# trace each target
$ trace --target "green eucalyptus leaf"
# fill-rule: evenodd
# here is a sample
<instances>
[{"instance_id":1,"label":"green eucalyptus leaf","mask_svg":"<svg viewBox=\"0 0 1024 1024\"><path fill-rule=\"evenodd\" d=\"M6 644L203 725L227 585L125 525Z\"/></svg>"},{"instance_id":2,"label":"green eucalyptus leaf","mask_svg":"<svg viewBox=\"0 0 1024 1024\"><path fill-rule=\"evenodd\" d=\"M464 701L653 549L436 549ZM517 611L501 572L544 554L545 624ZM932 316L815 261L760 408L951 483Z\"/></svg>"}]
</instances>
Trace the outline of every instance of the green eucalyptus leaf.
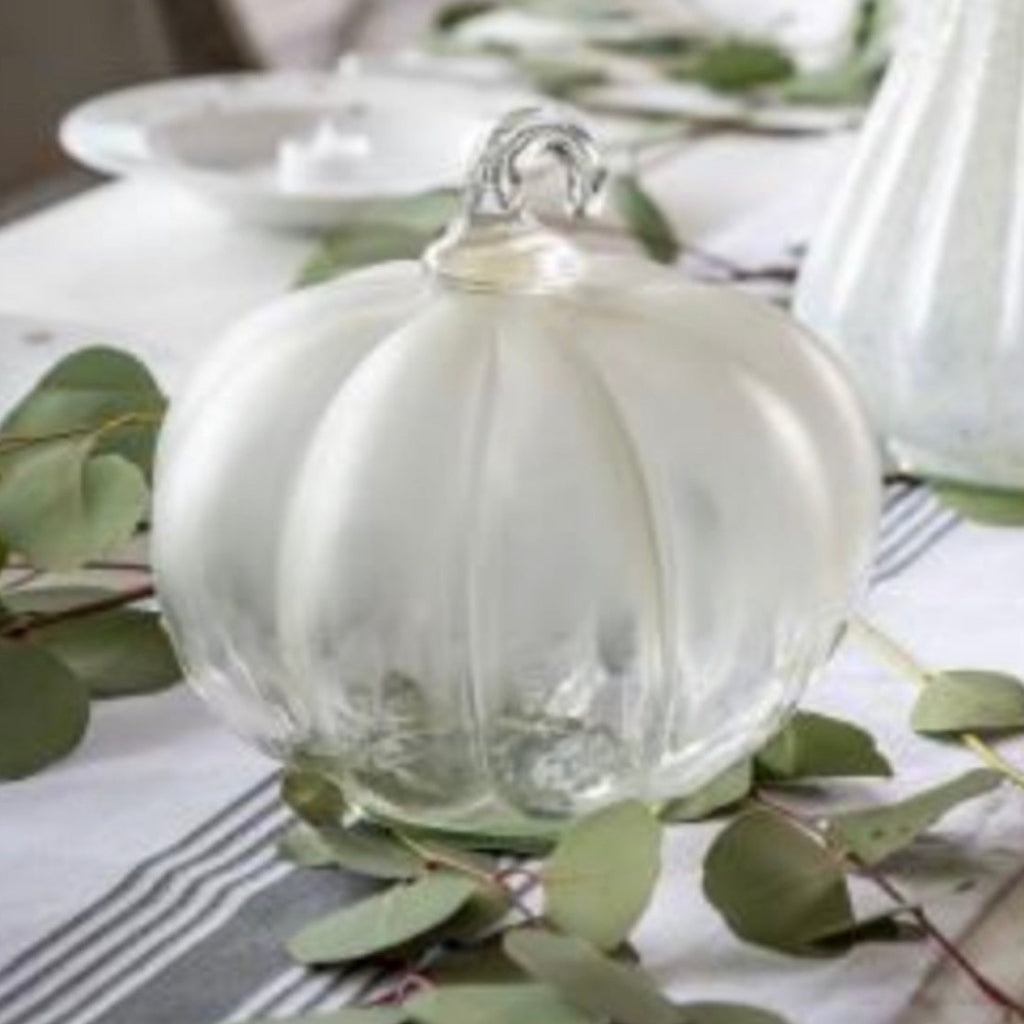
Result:
<instances>
[{"instance_id":1,"label":"green eucalyptus leaf","mask_svg":"<svg viewBox=\"0 0 1024 1024\"><path fill-rule=\"evenodd\" d=\"M699 48L702 42L698 35L670 31L664 32L641 31L634 35L595 40L594 45L603 50L634 57L659 59L678 58L692 54Z\"/></svg>"},{"instance_id":2,"label":"green eucalyptus leaf","mask_svg":"<svg viewBox=\"0 0 1024 1024\"><path fill-rule=\"evenodd\" d=\"M403 1008L381 1007L348 1007L326 1012L321 1012L298 1017L266 1019L261 1021L253 1021L248 1024L405 1024L410 1018Z\"/></svg>"},{"instance_id":3,"label":"green eucalyptus leaf","mask_svg":"<svg viewBox=\"0 0 1024 1024\"><path fill-rule=\"evenodd\" d=\"M838 65L800 74L780 86L779 98L785 101L800 103L847 105L862 104L871 99L881 79L889 60L891 27L895 14L893 0L862 0L853 32L851 54Z\"/></svg>"},{"instance_id":4,"label":"green eucalyptus leaf","mask_svg":"<svg viewBox=\"0 0 1024 1024\"><path fill-rule=\"evenodd\" d=\"M302 822L294 827L280 840L279 851L289 860L306 867L339 867L355 873L371 877L391 880L415 878L423 874L426 869L422 858L402 844L392 834L379 827L363 821L348 827L329 824L316 829Z\"/></svg>"},{"instance_id":5,"label":"green eucalyptus leaf","mask_svg":"<svg viewBox=\"0 0 1024 1024\"><path fill-rule=\"evenodd\" d=\"M512 903L508 893L502 886L496 883L487 885L481 883L464 907L438 931L439 937L446 939L455 939L466 942L476 940L492 931L509 913Z\"/></svg>"},{"instance_id":6,"label":"green eucalyptus leaf","mask_svg":"<svg viewBox=\"0 0 1024 1024\"><path fill-rule=\"evenodd\" d=\"M433 21L434 30L444 33L450 32L467 22L496 9L498 5L492 0L459 0L459 2L450 3L441 8L435 15Z\"/></svg>"},{"instance_id":7,"label":"green eucalyptus leaf","mask_svg":"<svg viewBox=\"0 0 1024 1024\"><path fill-rule=\"evenodd\" d=\"M64 612L81 605L88 604L114 597L120 592L116 589L105 587L71 585L73 586L28 586L12 590L4 596L12 611L22 616L45 615Z\"/></svg>"},{"instance_id":8,"label":"green eucalyptus leaf","mask_svg":"<svg viewBox=\"0 0 1024 1024\"><path fill-rule=\"evenodd\" d=\"M929 685L923 689L912 712L912 725L916 732L927 735L948 735L969 732L1016 731L1024 729L1024 681L1003 673L961 669L935 675Z\"/></svg>"},{"instance_id":9,"label":"green eucalyptus leaf","mask_svg":"<svg viewBox=\"0 0 1024 1024\"><path fill-rule=\"evenodd\" d=\"M563 59L547 55L518 56L516 63L518 70L527 78L534 89L556 99L568 99L578 92L606 84L609 79L608 73L592 61Z\"/></svg>"},{"instance_id":10,"label":"green eucalyptus leaf","mask_svg":"<svg viewBox=\"0 0 1024 1024\"><path fill-rule=\"evenodd\" d=\"M338 862L332 849L320 832L304 822L299 822L288 829L279 839L277 845L278 854L284 859L300 867L314 869L338 867Z\"/></svg>"},{"instance_id":11,"label":"green eucalyptus leaf","mask_svg":"<svg viewBox=\"0 0 1024 1024\"><path fill-rule=\"evenodd\" d=\"M827 849L804 831L776 814L760 808L747 811L724 829L712 844L704 863L703 892L736 935L748 942L788 952L809 952L818 939L855 926L855 920L844 872Z\"/></svg>"},{"instance_id":12,"label":"green eucalyptus leaf","mask_svg":"<svg viewBox=\"0 0 1024 1024\"><path fill-rule=\"evenodd\" d=\"M1015 528L1024 526L1024 491L963 486L943 481L932 481L933 492L939 501L968 520L986 526Z\"/></svg>"},{"instance_id":13,"label":"green eucalyptus leaf","mask_svg":"<svg viewBox=\"0 0 1024 1024\"><path fill-rule=\"evenodd\" d=\"M416 841L427 845L438 844L462 850L528 857L543 857L550 853L558 840L555 834L547 836L537 834L525 835L475 832L469 833L395 825L407 836ZM381 819L387 825L387 819Z\"/></svg>"},{"instance_id":14,"label":"green eucalyptus leaf","mask_svg":"<svg viewBox=\"0 0 1024 1024\"><path fill-rule=\"evenodd\" d=\"M535 984L502 985L467 985L436 989L415 998L405 1004L405 1010L411 1019L419 1024L591 1024L595 1018L564 1001L548 986Z\"/></svg>"},{"instance_id":15,"label":"green eucalyptus leaf","mask_svg":"<svg viewBox=\"0 0 1024 1024\"><path fill-rule=\"evenodd\" d=\"M864 943L895 942L918 937L920 932L900 918L905 912L904 907L897 907L859 921L819 937L814 944L815 949L824 953L845 953L857 945Z\"/></svg>"},{"instance_id":16,"label":"green eucalyptus leaf","mask_svg":"<svg viewBox=\"0 0 1024 1024\"><path fill-rule=\"evenodd\" d=\"M829 824L829 838L835 845L869 865L877 864L910 845L924 832L958 806L993 790L1002 783L1002 775L986 769L976 769L913 797L894 804L851 811L832 817Z\"/></svg>"},{"instance_id":17,"label":"green eucalyptus leaf","mask_svg":"<svg viewBox=\"0 0 1024 1024\"><path fill-rule=\"evenodd\" d=\"M145 422L127 424L102 437L95 446L97 454L117 454L134 464L146 475L150 474L159 422L166 410L166 399L144 364L128 353L111 348L93 347L78 351L60 361L13 410L3 423L3 432L21 435L43 435L76 431L95 431L117 419L129 415L142 417Z\"/></svg>"},{"instance_id":18,"label":"green eucalyptus leaf","mask_svg":"<svg viewBox=\"0 0 1024 1024\"><path fill-rule=\"evenodd\" d=\"M323 283L348 272L375 264L398 260L412 260L419 257L434 237L434 233L396 225L354 223L338 229L322 242L316 251L303 267L296 282L296 287L305 287Z\"/></svg>"},{"instance_id":19,"label":"green eucalyptus leaf","mask_svg":"<svg viewBox=\"0 0 1024 1024\"><path fill-rule=\"evenodd\" d=\"M599 1020L613 1020L618 1024L678 1024L679 1012L658 990L653 981L641 971L605 956L591 944L579 937L558 935L541 928L519 928L506 933L504 940L505 952L521 967L536 980L551 986L565 1000Z\"/></svg>"},{"instance_id":20,"label":"green eucalyptus leaf","mask_svg":"<svg viewBox=\"0 0 1024 1024\"><path fill-rule=\"evenodd\" d=\"M680 256L681 245L673 226L660 207L643 186L635 175L624 174L613 177L611 184L611 196L616 209L630 231L653 261L665 264L674 264Z\"/></svg>"},{"instance_id":21,"label":"green eucalyptus leaf","mask_svg":"<svg viewBox=\"0 0 1024 1024\"><path fill-rule=\"evenodd\" d=\"M517 985L530 982L529 976L504 951L501 936L495 936L482 943L451 951L431 969L431 977L439 987Z\"/></svg>"},{"instance_id":22,"label":"green eucalyptus leaf","mask_svg":"<svg viewBox=\"0 0 1024 1024\"><path fill-rule=\"evenodd\" d=\"M791 57L778 47L770 43L739 39L725 39L708 43L695 54L665 68L671 77L694 81L720 92L745 92L780 83L793 77L797 69Z\"/></svg>"},{"instance_id":23,"label":"green eucalyptus leaf","mask_svg":"<svg viewBox=\"0 0 1024 1024\"><path fill-rule=\"evenodd\" d=\"M545 916L561 930L588 940L601 949L613 949L625 939L646 908L658 878L663 835L662 828L647 806L637 801L626 801L593 814L570 826L541 870Z\"/></svg>"},{"instance_id":24,"label":"green eucalyptus leaf","mask_svg":"<svg viewBox=\"0 0 1024 1024\"><path fill-rule=\"evenodd\" d=\"M120 455L93 455L93 440L89 437L44 443L9 458L0 474L0 533L11 548L24 554L36 568L68 571L127 542L138 528L148 504L148 489L141 470Z\"/></svg>"},{"instance_id":25,"label":"green eucalyptus leaf","mask_svg":"<svg viewBox=\"0 0 1024 1024\"><path fill-rule=\"evenodd\" d=\"M754 783L753 762L746 758L719 775L699 790L689 796L672 801L664 806L658 815L665 823L691 823L705 820L721 812L735 807L751 793Z\"/></svg>"},{"instance_id":26,"label":"green eucalyptus leaf","mask_svg":"<svg viewBox=\"0 0 1024 1024\"><path fill-rule=\"evenodd\" d=\"M182 671L157 613L130 609L116 609L87 617L58 623L33 631L33 639L65 663L88 687L93 698L109 698L156 692L171 687L182 680Z\"/></svg>"},{"instance_id":27,"label":"green eucalyptus leaf","mask_svg":"<svg viewBox=\"0 0 1024 1024\"><path fill-rule=\"evenodd\" d=\"M746 1005L727 1003L693 1003L678 1006L679 1015L677 1024L786 1024L785 1019L770 1011Z\"/></svg>"},{"instance_id":28,"label":"green eucalyptus leaf","mask_svg":"<svg viewBox=\"0 0 1024 1024\"><path fill-rule=\"evenodd\" d=\"M891 765L878 750L873 737L856 725L818 713L798 712L787 726L758 753L755 762L755 774L764 781L786 782L811 778L849 777L891 777Z\"/></svg>"},{"instance_id":29,"label":"green eucalyptus leaf","mask_svg":"<svg viewBox=\"0 0 1024 1024\"><path fill-rule=\"evenodd\" d=\"M360 203L359 212L352 222L367 225L384 224L433 233L440 233L458 213L462 203L461 192L456 189L440 189L408 196L372 198Z\"/></svg>"},{"instance_id":30,"label":"green eucalyptus leaf","mask_svg":"<svg viewBox=\"0 0 1024 1024\"><path fill-rule=\"evenodd\" d=\"M870 99L878 85L879 73L870 69L866 69L857 61L851 61L834 68L828 68L802 73L783 84L779 90L778 99L791 103L824 106L852 106L864 103Z\"/></svg>"},{"instance_id":31,"label":"green eucalyptus leaf","mask_svg":"<svg viewBox=\"0 0 1024 1024\"><path fill-rule=\"evenodd\" d=\"M397 884L386 891L338 911L308 926L288 943L288 950L296 960L305 964L332 964L359 960L398 947L431 931L453 918L469 901L479 886L471 878L446 872L433 872L410 884Z\"/></svg>"},{"instance_id":32,"label":"green eucalyptus leaf","mask_svg":"<svg viewBox=\"0 0 1024 1024\"><path fill-rule=\"evenodd\" d=\"M26 777L69 754L83 738L89 719L88 689L64 664L48 652L26 642L0 641L0 780L12 780Z\"/></svg>"},{"instance_id":33,"label":"green eucalyptus leaf","mask_svg":"<svg viewBox=\"0 0 1024 1024\"><path fill-rule=\"evenodd\" d=\"M342 821L347 807L343 793L337 783L324 773L311 768L294 767L287 770L281 781L281 794L283 802L302 820L316 827L335 825Z\"/></svg>"},{"instance_id":34,"label":"green eucalyptus leaf","mask_svg":"<svg viewBox=\"0 0 1024 1024\"><path fill-rule=\"evenodd\" d=\"M457 193L450 190L439 190L406 197L382 198L366 200L348 223L342 225L326 236L301 270L296 286L303 287L321 283L353 270L387 261L419 259L457 213L460 199Z\"/></svg>"}]
</instances>

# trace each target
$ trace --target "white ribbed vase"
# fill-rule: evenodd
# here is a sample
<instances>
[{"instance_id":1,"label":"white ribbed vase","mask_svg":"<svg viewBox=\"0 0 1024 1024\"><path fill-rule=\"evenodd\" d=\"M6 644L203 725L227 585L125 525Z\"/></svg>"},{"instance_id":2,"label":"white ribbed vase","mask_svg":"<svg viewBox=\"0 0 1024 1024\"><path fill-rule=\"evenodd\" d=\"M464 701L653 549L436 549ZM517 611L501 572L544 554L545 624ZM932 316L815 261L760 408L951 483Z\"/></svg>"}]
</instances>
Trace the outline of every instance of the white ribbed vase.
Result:
<instances>
[{"instance_id":1,"label":"white ribbed vase","mask_svg":"<svg viewBox=\"0 0 1024 1024\"><path fill-rule=\"evenodd\" d=\"M798 287L797 317L832 343L850 364L897 463L905 470L966 483L1009 488L1024 488L1024 0L917 0L909 13L900 50L866 126L856 158L810 254Z\"/></svg>"}]
</instances>

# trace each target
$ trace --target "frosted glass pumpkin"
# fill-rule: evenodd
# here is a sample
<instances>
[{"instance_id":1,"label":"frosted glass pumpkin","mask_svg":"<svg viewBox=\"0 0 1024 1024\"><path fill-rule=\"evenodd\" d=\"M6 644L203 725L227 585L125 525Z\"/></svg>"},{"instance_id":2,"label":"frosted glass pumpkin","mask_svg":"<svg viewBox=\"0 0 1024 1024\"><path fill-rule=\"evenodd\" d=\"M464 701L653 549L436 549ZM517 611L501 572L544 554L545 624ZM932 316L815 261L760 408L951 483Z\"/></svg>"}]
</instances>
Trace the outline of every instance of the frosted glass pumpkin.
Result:
<instances>
[{"instance_id":1,"label":"frosted glass pumpkin","mask_svg":"<svg viewBox=\"0 0 1024 1024\"><path fill-rule=\"evenodd\" d=\"M550 150L567 165L574 208L586 206L604 175L581 128L526 111L499 126L472 176L463 215L424 261L381 265L284 299L235 329L172 409L159 453L154 554L166 618L195 687L235 729L277 758L327 765L356 803L377 814L454 829L530 832L628 795L657 800L687 793L757 747L782 722L832 647L870 555L879 502L879 471L872 437L849 385L829 356L785 315L746 296L690 283L638 259L591 255L525 212L517 169L527 150Z\"/></svg>"},{"instance_id":2,"label":"frosted glass pumpkin","mask_svg":"<svg viewBox=\"0 0 1024 1024\"><path fill-rule=\"evenodd\" d=\"M1024 203L1022 197L1021 123L1024 116L1024 0L914 0L899 51L867 123L855 157L805 265L798 290L797 315L847 360L900 468L923 475L996 488L1024 489Z\"/></svg>"}]
</instances>

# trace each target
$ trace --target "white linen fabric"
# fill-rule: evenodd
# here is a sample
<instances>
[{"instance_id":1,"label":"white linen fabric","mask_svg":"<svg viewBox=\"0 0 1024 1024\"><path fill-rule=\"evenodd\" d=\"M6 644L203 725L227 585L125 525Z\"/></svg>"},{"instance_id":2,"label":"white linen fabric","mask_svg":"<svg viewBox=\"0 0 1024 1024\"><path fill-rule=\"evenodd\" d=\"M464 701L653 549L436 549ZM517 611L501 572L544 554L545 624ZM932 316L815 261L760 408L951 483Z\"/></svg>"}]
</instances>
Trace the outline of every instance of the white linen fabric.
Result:
<instances>
[{"instance_id":1,"label":"white linen fabric","mask_svg":"<svg viewBox=\"0 0 1024 1024\"><path fill-rule=\"evenodd\" d=\"M84 745L71 759L32 779L0 788L0 1024L214 1024L343 1004L376 979L365 974L304 972L288 963L282 943L302 921L366 892L365 882L330 874L291 871L274 857L273 840L283 823L270 765L228 735L184 688L166 694L101 704ZM229 223L187 197L151 182L103 187L0 234L0 342L3 402L28 385L43 364L81 337L132 342L172 388L214 336L239 314L287 289L311 243L301 238L267 235ZM837 962L791 960L743 946L732 937L700 896L700 860L715 826L677 829L668 844L664 886L637 934L646 959L670 990L682 997L748 999L785 1011L795 1024L893 1024L940 956L931 945L868 946ZM898 486L890 494L870 609L879 621L935 665L975 664L1024 673L1024 536L961 526L920 491ZM816 200L846 146L843 140L781 141L719 139L658 167L654 186L689 238L753 266L790 259L816 217ZM953 815L915 854L912 890L954 936L964 933L1011 879L1024 821L1021 796L1007 787ZM883 787L850 785L849 800L908 791L954 774L971 762L959 748L916 740L905 724L913 689L845 652L810 695L810 705L864 722L899 765L899 777ZM956 1024L989 1019L973 991ZM102 325L80 335L54 321ZM755 167L758 173L737 179L735 167ZM966 892L957 884L967 875L976 884ZM1024 761L1024 746L1007 748Z\"/></svg>"}]
</instances>

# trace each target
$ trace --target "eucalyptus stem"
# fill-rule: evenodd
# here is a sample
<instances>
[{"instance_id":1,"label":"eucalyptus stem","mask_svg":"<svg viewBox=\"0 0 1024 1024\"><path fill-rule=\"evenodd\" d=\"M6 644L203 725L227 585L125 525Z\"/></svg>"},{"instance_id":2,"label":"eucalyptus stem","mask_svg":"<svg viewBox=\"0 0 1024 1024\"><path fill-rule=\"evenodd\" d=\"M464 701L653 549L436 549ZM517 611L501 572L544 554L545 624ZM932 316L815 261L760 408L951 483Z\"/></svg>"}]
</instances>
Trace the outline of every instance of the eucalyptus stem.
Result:
<instances>
[{"instance_id":1,"label":"eucalyptus stem","mask_svg":"<svg viewBox=\"0 0 1024 1024\"><path fill-rule=\"evenodd\" d=\"M90 437L98 439L105 434L130 426L159 424L162 419L162 414L134 412L120 415L99 425L39 434L22 434L12 433L0 436L0 455L19 451L27 447L59 441Z\"/></svg>"},{"instance_id":2,"label":"eucalyptus stem","mask_svg":"<svg viewBox=\"0 0 1024 1024\"><path fill-rule=\"evenodd\" d=\"M0 629L0 636L12 639L21 639L35 631L60 623L80 619L133 604L155 596L155 587L148 583L98 600L87 602L54 613L34 615L27 619L16 620L5 628Z\"/></svg>"},{"instance_id":3,"label":"eucalyptus stem","mask_svg":"<svg viewBox=\"0 0 1024 1024\"><path fill-rule=\"evenodd\" d=\"M855 872L869 881L896 904L895 910L912 917L924 933L955 963L990 1002L1014 1014L1017 1019L1024 1020L1024 1006L983 973L966 955L936 924L922 906L911 901L884 873L855 855L837 848L814 822L790 807L756 792L752 797L752 801L783 817L819 844L844 870Z\"/></svg>"},{"instance_id":4,"label":"eucalyptus stem","mask_svg":"<svg viewBox=\"0 0 1024 1024\"><path fill-rule=\"evenodd\" d=\"M1012 1013L1020 1020L1024 1020L1024 1005L983 974L979 968L969 960L965 953L939 928L921 906L911 902L892 881L878 870L853 855L848 855L848 859L861 875L869 880L881 891L896 902L900 909L914 919L920 927L965 974L973 983L991 1002Z\"/></svg>"},{"instance_id":5,"label":"eucalyptus stem","mask_svg":"<svg viewBox=\"0 0 1024 1024\"><path fill-rule=\"evenodd\" d=\"M931 684L936 674L924 667L908 650L863 617L855 616L850 621L849 628L851 635L878 660L896 674L909 679L922 688ZM1020 788L1024 790L1024 772L1006 759L993 747L976 734L967 732L959 735L960 742L990 768L1001 774Z\"/></svg>"}]
</instances>

